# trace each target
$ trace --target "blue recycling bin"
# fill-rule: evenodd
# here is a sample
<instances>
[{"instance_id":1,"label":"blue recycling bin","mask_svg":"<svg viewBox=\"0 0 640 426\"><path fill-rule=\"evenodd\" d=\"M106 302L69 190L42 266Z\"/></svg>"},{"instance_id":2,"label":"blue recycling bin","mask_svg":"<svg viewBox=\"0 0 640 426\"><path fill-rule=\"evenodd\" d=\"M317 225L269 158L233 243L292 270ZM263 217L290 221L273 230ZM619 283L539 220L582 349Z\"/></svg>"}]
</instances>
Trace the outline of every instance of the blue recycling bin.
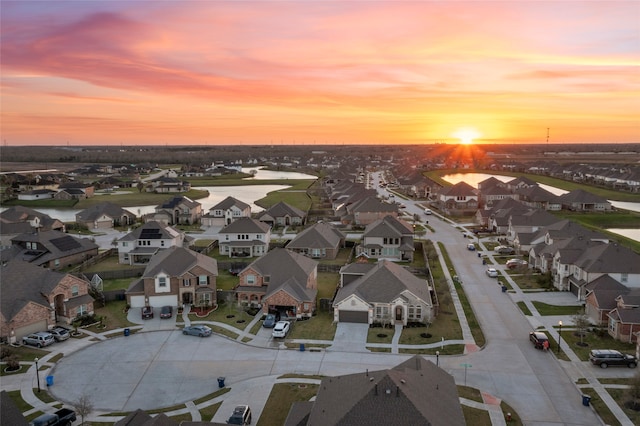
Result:
<instances>
[{"instance_id":1,"label":"blue recycling bin","mask_svg":"<svg viewBox=\"0 0 640 426\"><path fill-rule=\"evenodd\" d=\"M304 352L305 350L305 344L303 343L301 343L299 348L300 352Z\"/></svg>"},{"instance_id":2,"label":"blue recycling bin","mask_svg":"<svg viewBox=\"0 0 640 426\"><path fill-rule=\"evenodd\" d=\"M507 289L507 288L504 284L502 287L502 292L505 293L506 293Z\"/></svg>"},{"instance_id":3,"label":"blue recycling bin","mask_svg":"<svg viewBox=\"0 0 640 426\"><path fill-rule=\"evenodd\" d=\"M129 336L130 334L130 330L129 328L125 328L124 331L124 336Z\"/></svg>"},{"instance_id":4,"label":"blue recycling bin","mask_svg":"<svg viewBox=\"0 0 640 426\"><path fill-rule=\"evenodd\" d=\"M217 379L219 388L224 388L225 386L225 377L218 377Z\"/></svg>"},{"instance_id":5,"label":"blue recycling bin","mask_svg":"<svg viewBox=\"0 0 640 426\"><path fill-rule=\"evenodd\" d=\"M50 375L46 376L46 385L48 386L52 386L54 383L54 377L53 375Z\"/></svg>"},{"instance_id":6,"label":"blue recycling bin","mask_svg":"<svg viewBox=\"0 0 640 426\"><path fill-rule=\"evenodd\" d=\"M582 397L582 403L584 406L588 406L590 405L591 397L588 395L583 394Z\"/></svg>"}]
</instances>

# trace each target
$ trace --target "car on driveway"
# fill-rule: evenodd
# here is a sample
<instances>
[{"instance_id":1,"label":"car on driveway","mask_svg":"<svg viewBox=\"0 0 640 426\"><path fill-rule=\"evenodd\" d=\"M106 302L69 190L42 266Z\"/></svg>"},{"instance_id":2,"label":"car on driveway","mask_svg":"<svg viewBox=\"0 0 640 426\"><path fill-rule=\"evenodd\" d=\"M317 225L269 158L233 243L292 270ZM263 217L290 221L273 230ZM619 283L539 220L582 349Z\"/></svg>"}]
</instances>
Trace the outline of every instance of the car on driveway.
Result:
<instances>
[{"instance_id":1,"label":"car on driveway","mask_svg":"<svg viewBox=\"0 0 640 426\"><path fill-rule=\"evenodd\" d=\"M276 316L273 314L267 314L263 322L263 327L266 328L274 328L274 327L276 324Z\"/></svg>"},{"instance_id":2,"label":"car on driveway","mask_svg":"<svg viewBox=\"0 0 640 426\"><path fill-rule=\"evenodd\" d=\"M239 405L234 408L233 413L227 421L227 424L242 425L250 425L252 420L251 410L248 405Z\"/></svg>"},{"instance_id":3,"label":"car on driveway","mask_svg":"<svg viewBox=\"0 0 640 426\"><path fill-rule=\"evenodd\" d=\"M183 334L186 335L192 335L202 337L207 337L211 335L213 330L209 327L205 325L199 325L201 324L197 325L187 326L183 328Z\"/></svg>"},{"instance_id":4,"label":"car on driveway","mask_svg":"<svg viewBox=\"0 0 640 426\"><path fill-rule=\"evenodd\" d=\"M141 308L141 318L144 319L150 319L154 317L153 308L149 306L144 306L146 307Z\"/></svg>"},{"instance_id":5,"label":"car on driveway","mask_svg":"<svg viewBox=\"0 0 640 426\"><path fill-rule=\"evenodd\" d=\"M513 247L505 246L498 246L494 248L494 252L496 252L499 254L513 254L515 253L515 249Z\"/></svg>"},{"instance_id":6,"label":"car on driveway","mask_svg":"<svg viewBox=\"0 0 640 426\"><path fill-rule=\"evenodd\" d=\"M163 319L167 319L172 317L172 312L173 310L171 306L163 306L161 309L160 314L160 318Z\"/></svg>"},{"instance_id":7,"label":"car on driveway","mask_svg":"<svg viewBox=\"0 0 640 426\"><path fill-rule=\"evenodd\" d=\"M285 338L290 329L290 323L287 321L278 321L275 325L271 335L275 338Z\"/></svg>"},{"instance_id":8,"label":"car on driveway","mask_svg":"<svg viewBox=\"0 0 640 426\"><path fill-rule=\"evenodd\" d=\"M36 332L23 337L22 340L23 344L28 345L35 346L39 348L51 345L55 342L55 338L51 333L47 332Z\"/></svg>"},{"instance_id":9,"label":"car on driveway","mask_svg":"<svg viewBox=\"0 0 640 426\"><path fill-rule=\"evenodd\" d=\"M48 331L53 335L53 336L56 342L60 342L69 339L70 335L69 330L65 328L60 326L57 326Z\"/></svg>"},{"instance_id":10,"label":"car on driveway","mask_svg":"<svg viewBox=\"0 0 640 426\"><path fill-rule=\"evenodd\" d=\"M545 334L546 333L533 331L529 333L529 338L530 340L533 344L536 349L543 349L545 344L545 342L547 342L547 346L549 341L547 335Z\"/></svg>"},{"instance_id":11,"label":"car on driveway","mask_svg":"<svg viewBox=\"0 0 640 426\"><path fill-rule=\"evenodd\" d=\"M486 274L490 277L498 277L498 271L494 268L489 268L486 270Z\"/></svg>"},{"instance_id":12,"label":"car on driveway","mask_svg":"<svg viewBox=\"0 0 640 426\"><path fill-rule=\"evenodd\" d=\"M594 365L598 365L602 368L606 368L609 366L626 366L630 368L635 368L637 364L637 360L635 356L628 354L624 354L616 350L604 349L599 350L591 350L589 358L590 362Z\"/></svg>"},{"instance_id":13,"label":"car on driveway","mask_svg":"<svg viewBox=\"0 0 640 426\"><path fill-rule=\"evenodd\" d=\"M524 267L528 266L528 262L526 260L522 259L517 259L513 258L515 259L509 259L506 263L506 267L510 269L515 269Z\"/></svg>"}]
</instances>

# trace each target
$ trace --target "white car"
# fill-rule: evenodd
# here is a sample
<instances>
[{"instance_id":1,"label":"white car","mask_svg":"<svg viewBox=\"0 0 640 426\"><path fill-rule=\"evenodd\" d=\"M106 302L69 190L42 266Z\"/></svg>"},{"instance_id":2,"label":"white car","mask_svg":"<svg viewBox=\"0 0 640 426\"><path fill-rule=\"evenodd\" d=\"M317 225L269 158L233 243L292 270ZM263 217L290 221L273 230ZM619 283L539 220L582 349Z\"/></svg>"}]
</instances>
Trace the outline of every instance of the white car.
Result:
<instances>
[{"instance_id":1,"label":"white car","mask_svg":"<svg viewBox=\"0 0 640 426\"><path fill-rule=\"evenodd\" d=\"M286 336L289 331L290 327L290 323L287 321L278 321L274 327L273 331L272 332L272 336L275 338L282 338L286 337Z\"/></svg>"},{"instance_id":2,"label":"white car","mask_svg":"<svg viewBox=\"0 0 640 426\"><path fill-rule=\"evenodd\" d=\"M431 209L427 209L429 208L425 209L424 214L427 215L432 215L432 213Z\"/></svg>"},{"instance_id":3,"label":"white car","mask_svg":"<svg viewBox=\"0 0 640 426\"><path fill-rule=\"evenodd\" d=\"M498 277L498 271L494 268L489 268L486 270L486 274L490 277Z\"/></svg>"}]
</instances>

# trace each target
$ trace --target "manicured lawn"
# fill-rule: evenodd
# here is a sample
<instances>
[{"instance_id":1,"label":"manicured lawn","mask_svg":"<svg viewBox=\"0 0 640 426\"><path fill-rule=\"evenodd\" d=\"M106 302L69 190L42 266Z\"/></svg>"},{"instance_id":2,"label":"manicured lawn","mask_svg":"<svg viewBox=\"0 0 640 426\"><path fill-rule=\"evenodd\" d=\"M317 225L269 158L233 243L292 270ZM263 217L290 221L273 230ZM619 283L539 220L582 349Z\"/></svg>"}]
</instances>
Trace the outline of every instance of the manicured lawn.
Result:
<instances>
[{"instance_id":1,"label":"manicured lawn","mask_svg":"<svg viewBox=\"0 0 640 426\"><path fill-rule=\"evenodd\" d=\"M517 305L523 313L525 315L530 316L532 315L529 309L523 301L519 301L518 303L517 301Z\"/></svg>"},{"instance_id":2,"label":"manicured lawn","mask_svg":"<svg viewBox=\"0 0 640 426\"><path fill-rule=\"evenodd\" d=\"M580 346L581 339L573 329L564 329L565 323L561 334L562 340L561 345L568 345L582 361L588 361L589 357L589 351L593 349L611 349L618 350L625 353L635 354L635 344L631 344L618 341L609 336L606 331L600 336L594 332L586 332L581 341L587 346ZM573 324L568 325L570 328Z\"/></svg>"},{"instance_id":3,"label":"manicured lawn","mask_svg":"<svg viewBox=\"0 0 640 426\"><path fill-rule=\"evenodd\" d=\"M293 403L301 401L308 401L317 394L318 385L310 384L281 383L274 385L257 424L259 426L281 425L285 423L286 418Z\"/></svg>"},{"instance_id":4,"label":"manicured lawn","mask_svg":"<svg viewBox=\"0 0 640 426\"><path fill-rule=\"evenodd\" d=\"M307 320L297 321L293 324L292 330L289 335L289 339L304 339L327 340L332 340L334 337L336 329L336 325L332 323L333 321L333 312L324 312L318 311L318 314Z\"/></svg>"},{"instance_id":5,"label":"manicured lawn","mask_svg":"<svg viewBox=\"0 0 640 426\"><path fill-rule=\"evenodd\" d=\"M378 343L391 344L394 333L394 328L370 327L368 331L367 343Z\"/></svg>"},{"instance_id":6,"label":"manicured lawn","mask_svg":"<svg viewBox=\"0 0 640 426\"><path fill-rule=\"evenodd\" d=\"M579 305L550 305L542 302L536 301L531 302L542 316L567 315L574 315L577 313L582 313L583 307Z\"/></svg>"},{"instance_id":7,"label":"manicured lawn","mask_svg":"<svg viewBox=\"0 0 640 426\"><path fill-rule=\"evenodd\" d=\"M74 207L81 210L103 202L108 201L122 207L127 207L143 205L157 205L166 201L172 198L173 194L146 192L139 192L137 188L121 189L121 191L126 191L126 194L118 194L104 195L87 198L79 201ZM204 198L208 196L208 191L193 189L185 193L179 194L185 196L193 200ZM131 213L137 214L136 211Z\"/></svg>"},{"instance_id":8,"label":"manicured lawn","mask_svg":"<svg viewBox=\"0 0 640 426\"><path fill-rule=\"evenodd\" d=\"M112 301L107 303L106 306L95 309L96 316L101 316L105 317L103 323L107 328L100 330L93 330L100 332L136 325L127 320L127 314L123 312L126 306L126 301Z\"/></svg>"},{"instance_id":9,"label":"manicured lawn","mask_svg":"<svg viewBox=\"0 0 640 426\"><path fill-rule=\"evenodd\" d=\"M49 353L43 350L38 349L34 347L30 346L23 345L19 347L6 346L2 348L8 350L12 354L17 356L18 361L33 362L36 357L41 358ZM29 366L23 366L20 372L24 373Z\"/></svg>"},{"instance_id":10,"label":"manicured lawn","mask_svg":"<svg viewBox=\"0 0 640 426\"><path fill-rule=\"evenodd\" d=\"M319 272L317 281L318 283L318 292L317 299L325 298L332 299L335 293L339 280L339 274L330 272Z\"/></svg>"},{"instance_id":11,"label":"manicured lawn","mask_svg":"<svg viewBox=\"0 0 640 426\"><path fill-rule=\"evenodd\" d=\"M607 405L601 399L595 391L591 388L581 388L582 393L591 397L590 403L605 424L611 426L619 426L620 424L617 419L609 409ZM580 397L577 394L576 397Z\"/></svg>"},{"instance_id":12,"label":"manicured lawn","mask_svg":"<svg viewBox=\"0 0 640 426\"><path fill-rule=\"evenodd\" d=\"M623 410L626 415L631 420L632 424L639 425L640 423L640 412L630 409L625 406L625 402L632 400L627 396L627 390L610 388L607 388L607 391Z\"/></svg>"},{"instance_id":13,"label":"manicured lawn","mask_svg":"<svg viewBox=\"0 0 640 426\"><path fill-rule=\"evenodd\" d=\"M523 272L520 268L515 270L511 270L508 272L511 277L516 283L520 289L525 290L541 289L550 288L544 284L542 279L546 276L540 274L534 273L530 271Z\"/></svg>"}]
</instances>

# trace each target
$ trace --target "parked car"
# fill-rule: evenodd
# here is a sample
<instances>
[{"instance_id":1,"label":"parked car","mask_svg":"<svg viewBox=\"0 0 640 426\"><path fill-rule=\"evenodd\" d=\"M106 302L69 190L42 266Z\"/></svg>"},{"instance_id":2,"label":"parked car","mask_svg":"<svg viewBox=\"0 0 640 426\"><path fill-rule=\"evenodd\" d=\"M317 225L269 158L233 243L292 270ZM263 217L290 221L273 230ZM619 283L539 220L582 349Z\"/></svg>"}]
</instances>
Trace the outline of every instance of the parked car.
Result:
<instances>
[{"instance_id":1,"label":"parked car","mask_svg":"<svg viewBox=\"0 0 640 426\"><path fill-rule=\"evenodd\" d=\"M69 330L65 328L60 326L57 326L48 331L53 335L53 336L56 342L59 342L67 340L70 336Z\"/></svg>"},{"instance_id":2,"label":"parked car","mask_svg":"<svg viewBox=\"0 0 640 426\"><path fill-rule=\"evenodd\" d=\"M609 366L626 366L630 368L635 368L637 364L637 360L635 356L628 354L624 354L616 350L604 349L599 350L591 350L589 358L590 362L594 365L598 365L602 368L606 368Z\"/></svg>"},{"instance_id":3,"label":"parked car","mask_svg":"<svg viewBox=\"0 0 640 426\"><path fill-rule=\"evenodd\" d=\"M424 214L427 215L432 215L432 210L427 208L427 209L424 210Z\"/></svg>"},{"instance_id":4,"label":"parked car","mask_svg":"<svg viewBox=\"0 0 640 426\"><path fill-rule=\"evenodd\" d=\"M274 314L267 314L263 322L263 327L268 328L274 328L277 322L276 317Z\"/></svg>"},{"instance_id":5,"label":"parked car","mask_svg":"<svg viewBox=\"0 0 640 426\"><path fill-rule=\"evenodd\" d=\"M529 338L530 340L533 344L536 349L543 349L545 344L545 342L549 342L548 338L546 334L542 332L535 332L535 331L529 333Z\"/></svg>"},{"instance_id":6,"label":"parked car","mask_svg":"<svg viewBox=\"0 0 640 426\"><path fill-rule=\"evenodd\" d=\"M51 414L44 414L36 418L31 421L30 426L67 426L71 424L76 421L76 414L74 410L63 408Z\"/></svg>"},{"instance_id":7,"label":"parked car","mask_svg":"<svg viewBox=\"0 0 640 426\"><path fill-rule=\"evenodd\" d=\"M23 337L22 340L23 344L27 345L31 345L40 348L51 345L55 342L55 338L51 333L47 332L36 332Z\"/></svg>"},{"instance_id":8,"label":"parked car","mask_svg":"<svg viewBox=\"0 0 640 426\"><path fill-rule=\"evenodd\" d=\"M486 274L490 277L498 277L498 271L494 268L489 268L486 270Z\"/></svg>"},{"instance_id":9,"label":"parked car","mask_svg":"<svg viewBox=\"0 0 640 426\"><path fill-rule=\"evenodd\" d=\"M526 260L520 259L511 259L506 262L506 267L510 269L515 269L528 266L528 262Z\"/></svg>"},{"instance_id":10,"label":"parked car","mask_svg":"<svg viewBox=\"0 0 640 426\"><path fill-rule=\"evenodd\" d=\"M213 330L209 327L205 325L199 325L201 324L197 325L187 326L183 328L183 334L186 335L192 335L202 337L207 337L211 335Z\"/></svg>"},{"instance_id":11,"label":"parked car","mask_svg":"<svg viewBox=\"0 0 640 426\"><path fill-rule=\"evenodd\" d=\"M171 306L164 306L161 308L160 317L162 319L172 318L172 312L173 310Z\"/></svg>"},{"instance_id":12,"label":"parked car","mask_svg":"<svg viewBox=\"0 0 640 426\"><path fill-rule=\"evenodd\" d=\"M252 420L251 408L247 405L240 405L235 407L233 413L229 419L228 418L227 424L244 425L250 425Z\"/></svg>"},{"instance_id":13,"label":"parked car","mask_svg":"<svg viewBox=\"0 0 640 426\"><path fill-rule=\"evenodd\" d=\"M154 317L153 308L149 306L146 306L141 309L141 315L142 319L150 319Z\"/></svg>"},{"instance_id":14,"label":"parked car","mask_svg":"<svg viewBox=\"0 0 640 426\"><path fill-rule=\"evenodd\" d=\"M287 321L278 321L275 325L273 330L272 332L272 336L276 338L285 338L290 329L290 323Z\"/></svg>"},{"instance_id":15,"label":"parked car","mask_svg":"<svg viewBox=\"0 0 640 426\"><path fill-rule=\"evenodd\" d=\"M494 251L500 254L513 254L515 253L515 249L513 247L505 246L498 246L494 248Z\"/></svg>"},{"instance_id":16,"label":"parked car","mask_svg":"<svg viewBox=\"0 0 640 426\"><path fill-rule=\"evenodd\" d=\"M470 251L475 251L476 249L475 245L472 243L468 244L467 245L467 249Z\"/></svg>"}]
</instances>

